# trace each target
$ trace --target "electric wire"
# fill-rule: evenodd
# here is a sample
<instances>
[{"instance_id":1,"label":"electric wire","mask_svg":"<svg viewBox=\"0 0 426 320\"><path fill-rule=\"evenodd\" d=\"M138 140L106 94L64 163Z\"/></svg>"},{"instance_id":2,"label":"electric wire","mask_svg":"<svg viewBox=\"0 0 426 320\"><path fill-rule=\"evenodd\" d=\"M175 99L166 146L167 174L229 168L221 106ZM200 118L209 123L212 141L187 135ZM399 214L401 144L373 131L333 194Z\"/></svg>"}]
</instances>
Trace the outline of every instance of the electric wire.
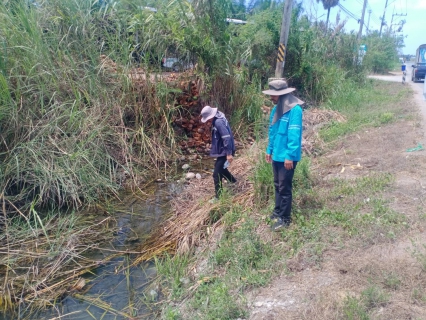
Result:
<instances>
[{"instance_id":1,"label":"electric wire","mask_svg":"<svg viewBox=\"0 0 426 320\"><path fill-rule=\"evenodd\" d=\"M360 19L360 18L356 16L342 5L339 3L338 5L341 10L343 11L352 18L356 20L357 21L361 20Z\"/></svg>"}]
</instances>

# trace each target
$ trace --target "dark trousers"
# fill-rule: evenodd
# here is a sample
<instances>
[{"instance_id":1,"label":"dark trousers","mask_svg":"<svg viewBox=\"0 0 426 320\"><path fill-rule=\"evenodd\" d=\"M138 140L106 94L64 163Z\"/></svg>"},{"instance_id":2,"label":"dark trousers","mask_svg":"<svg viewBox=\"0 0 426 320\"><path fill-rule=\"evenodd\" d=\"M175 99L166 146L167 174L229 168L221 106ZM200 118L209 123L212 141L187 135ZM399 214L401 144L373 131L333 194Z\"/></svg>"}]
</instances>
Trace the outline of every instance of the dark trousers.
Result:
<instances>
[{"instance_id":1,"label":"dark trousers","mask_svg":"<svg viewBox=\"0 0 426 320\"><path fill-rule=\"evenodd\" d=\"M216 198L219 198L222 188L222 179L224 178L228 180L229 182L234 183L237 181L233 175L231 174L227 168L225 170L223 167L226 161L226 156L220 156L222 157L218 157L215 163L215 169L214 167L213 177L215 189L215 194Z\"/></svg>"},{"instance_id":2,"label":"dark trousers","mask_svg":"<svg viewBox=\"0 0 426 320\"><path fill-rule=\"evenodd\" d=\"M285 169L284 162L279 162L273 161L272 164L274 177L275 197L275 206L273 214L276 217L281 218L285 222L291 222L292 193L292 184L294 173L297 163L295 160L293 163L293 169L289 170Z\"/></svg>"}]
</instances>

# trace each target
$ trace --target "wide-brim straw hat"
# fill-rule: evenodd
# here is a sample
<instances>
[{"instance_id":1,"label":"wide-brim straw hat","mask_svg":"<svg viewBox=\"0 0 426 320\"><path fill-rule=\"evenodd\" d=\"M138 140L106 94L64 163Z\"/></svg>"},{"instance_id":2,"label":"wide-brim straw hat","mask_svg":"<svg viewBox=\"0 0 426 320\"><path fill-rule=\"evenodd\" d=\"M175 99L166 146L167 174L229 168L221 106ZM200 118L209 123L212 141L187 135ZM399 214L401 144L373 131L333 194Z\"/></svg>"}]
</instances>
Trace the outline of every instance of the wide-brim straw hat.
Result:
<instances>
[{"instance_id":1,"label":"wide-brim straw hat","mask_svg":"<svg viewBox=\"0 0 426 320\"><path fill-rule=\"evenodd\" d=\"M217 108L213 108L209 106L205 106L202 110L201 112L201 116L202 116L201 122L204 123L213 118L216 114L218 109Z\"/></svg>"},{"instance_id":2,"label":"wide-brim straw hat","mask_svg":"<svg viewBox=\"0 0 426 320\"><path fill-rule=\"evenodd\" d=\"M261 91L265 94L269 95L278 96L286 94L292 92L296 90L295 88L289 88L286 80L273 80L269 82L269 90Z\"/></svg>"}]
</instances>

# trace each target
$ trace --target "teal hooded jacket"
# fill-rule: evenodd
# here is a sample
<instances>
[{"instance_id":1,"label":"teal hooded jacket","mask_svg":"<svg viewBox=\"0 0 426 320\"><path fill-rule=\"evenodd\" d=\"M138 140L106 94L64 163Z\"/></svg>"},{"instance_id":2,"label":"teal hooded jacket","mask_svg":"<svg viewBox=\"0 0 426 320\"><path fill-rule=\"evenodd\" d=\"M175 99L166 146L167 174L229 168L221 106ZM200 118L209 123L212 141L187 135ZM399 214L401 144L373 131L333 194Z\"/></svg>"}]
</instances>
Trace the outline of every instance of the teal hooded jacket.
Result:
<instances>
[{"instance_id":1,"label":"teal hooded jacket","mask_svg":"<svg viewBox=\"0 0 426 320\"><path fill-rule=\"evenodd\" d=\"M302 141L302 109L300 105L296 105L286 113L272 125L272 120L276 110L276 105L272 110L270 115L269 138L266 154L272 155L272 160L278 162L284 162L285 160L300 161L301 157Z\"/></svg>"}]
</instances>

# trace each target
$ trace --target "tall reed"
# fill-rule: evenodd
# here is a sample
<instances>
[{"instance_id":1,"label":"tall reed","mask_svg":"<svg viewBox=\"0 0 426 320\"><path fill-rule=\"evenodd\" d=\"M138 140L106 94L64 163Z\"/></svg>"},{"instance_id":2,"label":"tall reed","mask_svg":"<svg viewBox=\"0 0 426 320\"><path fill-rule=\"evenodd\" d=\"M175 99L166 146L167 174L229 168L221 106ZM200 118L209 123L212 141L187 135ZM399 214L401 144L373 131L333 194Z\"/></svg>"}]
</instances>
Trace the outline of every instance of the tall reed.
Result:
<instances>
[{"instance_id":1,"label":"tall reed","mask_svg":"<svg viewBox=\"0 0 426 320\"><path fill-rule=\"evenodd\" d=\"M28 6L26 1L17 1L12 4L0 4L0 114L1 136L0 157L1 164L0 179L6 197L13 203L21 205L32 203L34 198L36 206L77 207L118 191L124 178L137 178L134 173L135 163L139 165L139 175L146 176L143 170L154 168L169 157L174 141L173 130L169 124L173 102L158 98L155 85L149 77L143 87L136 88L129 79L130 67L127 22L114 11L92 7L90 1L55 0ZM112 67L99 58L102 54L117 63Z\"/></svg>"}]
</instances>

